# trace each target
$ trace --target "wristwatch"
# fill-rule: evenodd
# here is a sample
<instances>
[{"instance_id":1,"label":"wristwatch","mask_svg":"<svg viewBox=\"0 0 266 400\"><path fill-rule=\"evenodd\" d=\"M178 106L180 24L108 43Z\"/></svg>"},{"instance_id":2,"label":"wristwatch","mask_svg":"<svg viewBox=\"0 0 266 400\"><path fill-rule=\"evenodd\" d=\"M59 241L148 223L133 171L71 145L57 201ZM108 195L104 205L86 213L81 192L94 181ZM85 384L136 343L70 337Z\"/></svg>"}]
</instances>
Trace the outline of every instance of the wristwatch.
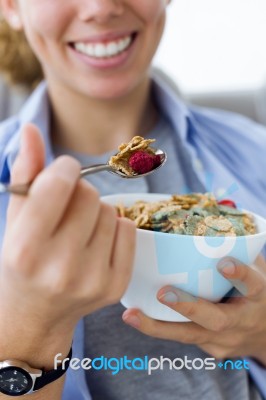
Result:
<instances>
[{"instance_id":1,"label":"wristwatch","mask_svg":"<svg viewBox=\"0 0 266 400\"><path fill-rule=\"evenodd\" d=\"M45 386L61 377L67 370L69 366L71 360L72 354L72 348L69 353L63 364L54 369L47 372L41 369L36 369L31 367L26 363L21 361L13 360L6 360L0 363L0 393L13 397L15 397L33 393L33 392L37 391Z\"/></svg>"}]
</instances>

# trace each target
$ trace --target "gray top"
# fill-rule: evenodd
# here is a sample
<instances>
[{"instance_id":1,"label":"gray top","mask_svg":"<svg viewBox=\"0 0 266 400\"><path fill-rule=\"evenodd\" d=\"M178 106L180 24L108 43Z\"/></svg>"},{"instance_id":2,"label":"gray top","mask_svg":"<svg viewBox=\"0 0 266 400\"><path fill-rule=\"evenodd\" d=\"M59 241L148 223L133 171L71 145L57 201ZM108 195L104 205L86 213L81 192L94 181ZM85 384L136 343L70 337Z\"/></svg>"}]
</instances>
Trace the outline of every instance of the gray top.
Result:
<instances>
[{"instance_id":1,"label":"gray top","mask_svg":"<svg viewBox=\"0 0 266 400\"><path fill-rule=\"evenodd\" d=\"M163 370L157 370L148 376L147 371L123 370L114 376L110 370L95 370L91 369L85 373L93 400L160 400L164 399L171 400L181 399L190 400L198 400L202 398L206 400L262 400L246 370L225 370L218 368L211 370L170 370L165 366ZM149 337L124 324L121 318L124 308L121 304L116 304L97 311L85 318L85 357L92 359L102 356L109 358L113 357L118 358L125 356L129 359L146 356L150 358L163 356L171 359L188 357L190 359L210 357L196 346ZM86 178L100 191L101 195L119 193L145 193L149 192L166 193L183 193L191 191L203 191L204 189L196 177L191 165L189 157L180 146L178 154L174 151L172 127L169 122L162 116L156 127L147 137L156 138L156 146L166 151L168 156L168 160L164 167L148 177L129 181L104 172ZM84 165L106 162L114 151L98 157L90 156L55 148L55 156L67 153L78 159Z\"/></svg>"}]
</instances>

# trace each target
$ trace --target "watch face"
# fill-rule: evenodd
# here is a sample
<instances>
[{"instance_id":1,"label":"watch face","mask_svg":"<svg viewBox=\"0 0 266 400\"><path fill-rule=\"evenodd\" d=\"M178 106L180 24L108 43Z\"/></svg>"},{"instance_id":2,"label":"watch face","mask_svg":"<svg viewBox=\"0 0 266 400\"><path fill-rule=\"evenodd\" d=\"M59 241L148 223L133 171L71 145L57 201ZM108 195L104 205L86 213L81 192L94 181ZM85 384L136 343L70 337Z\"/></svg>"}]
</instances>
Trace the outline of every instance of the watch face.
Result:
<instances>
[{"instance_id":1,"label":"watch face","mask_svg":"<svg viewBox=\"0 0 266 400\"><path fill-rule=\"evenodd\" d=\"M20 396L25 394L29 392L32 387L33 382L31 377L29 373L21 368L17 367L7 367L0 370L0 392L7 395L12 396Z\"/></svg>"}]
</instances>

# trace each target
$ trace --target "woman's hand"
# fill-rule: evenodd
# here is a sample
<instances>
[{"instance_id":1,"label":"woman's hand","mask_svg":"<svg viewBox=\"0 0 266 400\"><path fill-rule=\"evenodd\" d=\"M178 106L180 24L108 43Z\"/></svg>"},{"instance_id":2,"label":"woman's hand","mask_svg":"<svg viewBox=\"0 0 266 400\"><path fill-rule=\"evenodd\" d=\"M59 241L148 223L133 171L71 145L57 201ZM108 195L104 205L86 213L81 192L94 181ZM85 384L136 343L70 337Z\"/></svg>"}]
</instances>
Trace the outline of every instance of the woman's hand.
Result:
<instances>
[{"instance_id":1,"label":"woman's hand","mask_svg":"<svg viewBox=\"0 0 266 400\"><path fill-rule=\"evenodd\" d=\"M27 196L12 196L8 210L7 223L2 252L0 278L0 330L11 331L15 329L20 336L48 336L52 331L54 337L72 332L77 321L83 316L109 304L119 301L127 287L131 274L135 245L135 226L130 220L118 218L114 208L100 201L97 191L85 181L80 179L80 164L68 155L60 157L44 170L44 146L35 126L29 125L23 131L22 149L12 171L12 184L34 181Z\"/></svg>"},{"instance_id":2,"label":"woman's hand","mask_svg":"<svg viewBox=\"0 0 266 400\"><path fill-rule=\"evenodd\" d=\"M123 321L150 336L178 341L184 343L195 344L216 358L229 358L239 356L253 356L266 366L266 261L260 258L260 265L257 271L232 258L223 260L218 264L218 269L240 292L243 296L229 298L227 302L215 304L205 300L194 297L180 290L170 286L162 288L158 293L158 300L191 320L193 322L164 322L150 319L138 310L133 309L125 311L123 315Z\"/></svg>"}]
</instances>

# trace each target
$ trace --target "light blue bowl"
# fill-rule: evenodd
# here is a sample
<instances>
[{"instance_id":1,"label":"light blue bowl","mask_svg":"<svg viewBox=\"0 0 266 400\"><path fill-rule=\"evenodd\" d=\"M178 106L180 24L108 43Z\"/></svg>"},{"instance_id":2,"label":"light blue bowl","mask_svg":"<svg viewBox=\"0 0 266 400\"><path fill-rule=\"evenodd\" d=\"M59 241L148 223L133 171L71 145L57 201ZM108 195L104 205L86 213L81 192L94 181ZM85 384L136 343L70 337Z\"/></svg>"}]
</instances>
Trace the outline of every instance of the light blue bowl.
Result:
<instances>
[{"instance_id":1,"label":"light blue bowl","mask_svg":"<svg viewBox=\"0 0 266 400\"><path fill-rule=\"evenodd\" d=\"M188 319L159 302L156 297L158 290L164 285L173 285L195 296L215 302L219 301L232 288L232 284L217 271L216 266L220 259L226 256L231 256L248 265L253 263L266 242L266 220L256 214L249 212L254 217L259 233L253 235L233 237L205 237L162 233L137 229L137 244L132 276L128 287L121 301L125 307L141 309L145 314L153 318L168 321L188 321ZM131 206L137 199L151 202L166 199L172 196L161 194L118 194L102 197L102 200L110 204L115 205L122 203L126 206Z\"/></svg>"}]
</instances>

